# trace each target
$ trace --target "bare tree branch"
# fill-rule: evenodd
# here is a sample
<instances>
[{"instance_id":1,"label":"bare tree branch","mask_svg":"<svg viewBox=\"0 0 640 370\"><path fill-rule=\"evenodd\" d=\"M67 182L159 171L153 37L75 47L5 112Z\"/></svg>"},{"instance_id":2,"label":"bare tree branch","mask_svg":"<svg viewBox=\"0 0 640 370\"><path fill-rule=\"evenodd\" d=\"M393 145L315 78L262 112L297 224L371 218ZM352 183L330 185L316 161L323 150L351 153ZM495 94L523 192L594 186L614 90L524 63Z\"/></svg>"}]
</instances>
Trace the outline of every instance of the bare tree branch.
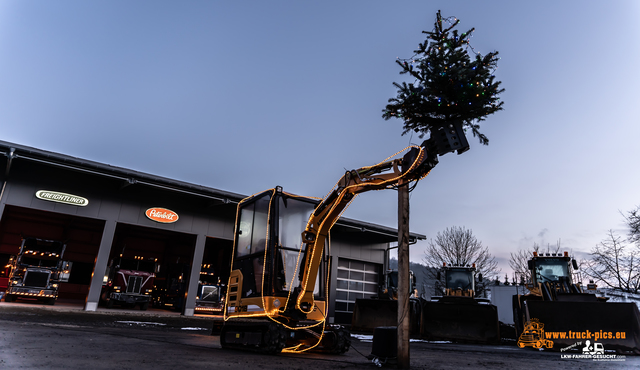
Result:
<instances>
[{"instance_id":1,"label":"bare tree branch","mask_svg":"<svg viewBox=\"0 0 640 370\"><path fill-rule=\"evenodd\" d=\"M531 281L531 275L530 271L528 267L528 260L532 258L533 254L532 252L538 252L540 248L535 242L531 250L527 249L521 249L515 253L510 253L509 265L516 275L516 279L522 281L527 282Z\"/></svg>"},{"instance_id":2,"label":"bare tree branch","mask_svg":"<svg viewBox=\"0 0 640 370\"><path fill-rule=\"evenodd\" d=\"M635 210L629 211L625 217L624 213L623 216L629 228L629 239L631 242L638 243L640 242L640 205Z\"/></svg>"},{"instance_id":3,"label":"bare tree branch","mask_svg":"<svg viewBox=\"0 0 640 370\"><path fill-rule=\"evenodd\" d=\"M485 246L473 235L472 230L454 226L446 229L442 232L438 232L435 238L429 240L423 259L424 264L430 267L434 267L437 269L429 269L432 278L436 278L436 272L443 264L464 266L471 265L475 263L477 272L482 274L485 279L494 279L500 272L494 257L489 252L488 247Z\"/></svg>"},{"instance_id":4,"label":"bare tree branch","mask_svg":"<svg viewBox=\"0 0 640 370\"><path fill-rule=\"evenodd\" d=\"M640 246L637 244L630 250L625 241L612 230L609 230L606 238L591 251L591 258L586 269L586 274L598 282L602 283L611 288L620 290L625 292L640 293L640 274L636 254L640 253Z\"/></svg>"}]
</instances>

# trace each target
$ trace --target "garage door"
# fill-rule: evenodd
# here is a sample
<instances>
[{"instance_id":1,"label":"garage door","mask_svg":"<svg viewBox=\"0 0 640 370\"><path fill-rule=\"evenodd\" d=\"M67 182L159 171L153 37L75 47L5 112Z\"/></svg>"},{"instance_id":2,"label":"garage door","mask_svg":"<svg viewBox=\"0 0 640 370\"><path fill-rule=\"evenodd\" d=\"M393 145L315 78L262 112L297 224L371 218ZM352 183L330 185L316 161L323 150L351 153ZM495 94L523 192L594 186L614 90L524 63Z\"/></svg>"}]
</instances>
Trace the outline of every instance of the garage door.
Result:
<instances>
[{"instance_id":1,"label":"garage door","mask_svg":"<svg viewBox=\"0 0 640 370\"><path fill-rule=\"evenodd\" d=\"M378 294L380 264L352 260L339 258L338 265L335 307L335 323L350 324L356 298L370 298Z\"/></svg>"}]
</instances>

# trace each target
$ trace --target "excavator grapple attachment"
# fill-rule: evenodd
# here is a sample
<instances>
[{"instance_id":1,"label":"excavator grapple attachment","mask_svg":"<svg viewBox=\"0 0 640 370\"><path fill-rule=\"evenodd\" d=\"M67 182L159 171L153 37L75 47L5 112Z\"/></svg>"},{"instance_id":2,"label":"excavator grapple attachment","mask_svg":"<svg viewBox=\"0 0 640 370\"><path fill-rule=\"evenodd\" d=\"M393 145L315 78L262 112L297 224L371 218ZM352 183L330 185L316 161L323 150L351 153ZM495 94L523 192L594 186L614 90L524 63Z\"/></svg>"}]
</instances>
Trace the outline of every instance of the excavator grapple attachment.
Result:
<instances>
[{"instance_id":1,"label":"excavator grapple attachment","mask_svg":"<svg viewBox=\"0 0 640 370\"><path fill-rule=\"evenodd\" d=\"M525 320L537 319L545 325L545 339L553 341L553 350L559 351L564 348L574 345L578 342L582 342L584 347L585 341L601 343L605 350L615 350L621 353L631 353L640 354L640 313L635 303L555 301L525 300L522 305Z\"/></svg>"},{"instance_id":2,"label":"excavator grapple attachment","mask_svg":"<svg viewBox=\"0 0 640 370\"><path fill-rule=\"evenodd\" d=\"M438 301L427 301L423 303L420 335L423 339L432 340L477 343L499 343L500 339L497 307L489 304L482 304L472 297L448 297L444 296Z\"/></svg>"}]
</instances>

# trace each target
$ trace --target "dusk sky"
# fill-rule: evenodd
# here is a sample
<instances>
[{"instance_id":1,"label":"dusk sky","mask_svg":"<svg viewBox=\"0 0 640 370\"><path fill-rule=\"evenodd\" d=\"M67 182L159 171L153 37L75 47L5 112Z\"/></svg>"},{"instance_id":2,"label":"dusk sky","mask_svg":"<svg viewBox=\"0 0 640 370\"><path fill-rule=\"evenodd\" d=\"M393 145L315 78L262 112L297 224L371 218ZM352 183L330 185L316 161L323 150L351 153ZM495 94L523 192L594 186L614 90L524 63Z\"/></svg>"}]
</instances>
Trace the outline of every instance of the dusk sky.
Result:
<instances>
[{"instance_id":1,"label":"dusk sky","mask_svg":"<svg viewBox=\"0 0 640 370\"><path fill-rule=\"evenodd\" d=\"M401 74L395 58L410 58L433 24L437 11L461 19L460 32L476 27L470 45L482 54L498 50L500 59L495 75L502 82L504 110L488 117L480 126L491 142L485 147L469 134L470 150L462 155L448 154L411 194L411 230L431 238L449 226L466 226L497 258L503 273L509 273L508 253L537 245L557 245L582 258L612 229L626 236L623 214L640 204L638 153L640 131L640 2L636 1L196 1L1 1L0 11L0 140L11 142L247 195L279 185L290 193L323 197L346 170L374 164L409 145L423 142L417 135L402 135L402 121L381 119L383 107L397 92L392 82L413 81ZM345 213L346 217L397 228L397 192L381 191L360 195ZM426 242L411 246L411 259L420 263Z\"/></svg>"}]
</instances>

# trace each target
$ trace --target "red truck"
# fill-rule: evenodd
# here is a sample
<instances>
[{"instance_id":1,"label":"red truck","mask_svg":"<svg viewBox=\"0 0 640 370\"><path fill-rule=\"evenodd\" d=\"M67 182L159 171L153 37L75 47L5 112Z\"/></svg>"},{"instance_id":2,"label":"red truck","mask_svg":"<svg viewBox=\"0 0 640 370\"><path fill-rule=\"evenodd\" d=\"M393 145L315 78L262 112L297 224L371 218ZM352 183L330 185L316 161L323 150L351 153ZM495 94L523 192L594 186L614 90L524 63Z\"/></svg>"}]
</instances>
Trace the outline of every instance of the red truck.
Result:
<instances>
[{"instance_id":1,"label":"red truck","mask_svg":"<svg viewBox=\"0 0 640 370\"><path fill-rule=\"evenodd\" d=\"M157 264L155 259L146 259L140 256L135 256L132 258L123 258L121 254L114 262L113 259L107 269L103 283L101 295L101 302L108 308L112 308L115 304L125 307L134 307L139 304L141 310L146 310L151 300L151 295L153 291L155 275Z\"/></svg>"}]
</instances>

